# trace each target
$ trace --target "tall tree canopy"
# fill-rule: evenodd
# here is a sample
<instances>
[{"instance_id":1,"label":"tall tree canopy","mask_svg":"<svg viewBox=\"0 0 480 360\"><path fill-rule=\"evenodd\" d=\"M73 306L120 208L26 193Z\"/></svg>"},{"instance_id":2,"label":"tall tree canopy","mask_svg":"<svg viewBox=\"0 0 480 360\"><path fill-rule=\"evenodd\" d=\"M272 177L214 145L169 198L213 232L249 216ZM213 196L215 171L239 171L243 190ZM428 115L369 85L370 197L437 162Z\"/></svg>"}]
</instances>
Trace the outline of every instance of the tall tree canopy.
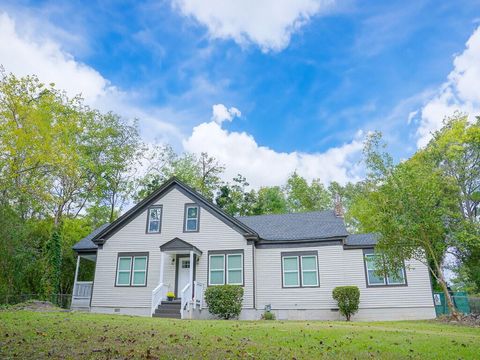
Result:
<instances>
[{"instance_id":1,"label":"tall tree canopy","mask_svg":"<svg viewBox=\"0 0 480 360\"><path fill-rule=\"evenodd\" d=\"M66 219L84 218L88 208L107 206L109 211L107 220L112 220L122 207L122 200L127 198L130 179L128 175L139 155L140 141L136 125L125 122L118 116L111 113L103 114L86 106L81 97L69 98L52 84L43 84L34 76L18 78L1 70L0 75L0 210L10 224L0 227L1 268L6 269L18 269L20 260L34 264L17 273L8 270L0 274L0 291L13 293L28 288L33 292L47 295L71 289L71 280L63 285L61 273L72 273L71 262L62 262L63 254L69 254L69 258L73 258L71 244L64 241ZM85 223L84 234L91 230L89 224Z\"/></svg>"},{"instance_id":2,"label":"tall tree canopy","mask_svg":"<svg viewBox=\"0 0 480 360\"><path fill-rule=\"evenodd\" d=\"M360 196L356 197L350 209L350 214L358 220L359 231L376 232L380 235L376 249L382 256L384 268L393 273L403 266L404 261L414 258L427 265L433 277L437 280L445 295L453 315L457 314L449 293L443 265L446 256L454 249L461 249L467 246L471 235L467 236L465 232L467 229L459 208L460 193L454 177L445 173L425 156L429 149L420 151L410 159L395 166L390 155L385 152L380 133L376 133L369 138L365 147L366 162L369 172L365 187Z\"/></svg>"}]
</instances>

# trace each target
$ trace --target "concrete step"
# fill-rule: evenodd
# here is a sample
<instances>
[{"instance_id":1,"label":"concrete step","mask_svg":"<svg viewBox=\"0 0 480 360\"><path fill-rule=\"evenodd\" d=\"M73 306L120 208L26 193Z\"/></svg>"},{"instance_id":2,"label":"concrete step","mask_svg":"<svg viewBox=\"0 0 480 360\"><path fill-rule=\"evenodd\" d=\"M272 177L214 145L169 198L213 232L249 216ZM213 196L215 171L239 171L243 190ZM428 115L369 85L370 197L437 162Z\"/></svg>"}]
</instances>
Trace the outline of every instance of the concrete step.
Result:
<instances>
[{"instance_id":1,"label":"concrete step","mask_svg":"<svg viewBox=\"0 0 480 360\"><path fill-rule=\"evenodd\" d=\"M180 310L178 309L156 309L154 313L157 314L180 314Z\"/></svg>"}]
</instances>

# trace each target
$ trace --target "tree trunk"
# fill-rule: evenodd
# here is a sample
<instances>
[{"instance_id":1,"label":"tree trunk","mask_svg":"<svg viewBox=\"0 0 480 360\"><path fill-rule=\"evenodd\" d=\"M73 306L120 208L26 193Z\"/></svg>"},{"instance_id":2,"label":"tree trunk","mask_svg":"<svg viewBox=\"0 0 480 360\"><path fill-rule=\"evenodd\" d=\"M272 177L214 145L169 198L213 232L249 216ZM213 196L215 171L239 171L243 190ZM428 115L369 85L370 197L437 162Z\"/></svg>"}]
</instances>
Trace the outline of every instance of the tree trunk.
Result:
<instances>
[{"instance_id":1,"label":"tree trunk","mask_svg":"<svg viewBox=\"0 0 480 360\"><path fill-rule=\"evenodd\" d=\"M451 316L457 320L460 320L460 315L455 306L451 297L447 286L446 281L440 268L437 267L437 275L438 275L437 279L444 293L447 304L450 311Z\"/></svg>"}]
</instances>

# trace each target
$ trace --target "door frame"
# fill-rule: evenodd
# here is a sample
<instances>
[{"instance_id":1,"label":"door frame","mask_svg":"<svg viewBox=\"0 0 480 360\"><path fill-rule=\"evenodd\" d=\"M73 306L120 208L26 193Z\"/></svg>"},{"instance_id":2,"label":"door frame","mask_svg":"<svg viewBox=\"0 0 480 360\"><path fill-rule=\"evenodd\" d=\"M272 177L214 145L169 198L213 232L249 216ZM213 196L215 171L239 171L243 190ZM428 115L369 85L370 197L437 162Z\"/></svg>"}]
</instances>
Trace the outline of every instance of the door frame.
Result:
<instances>
[{"instance_id":1,"label":"door frame","mask_svg":"<svg viewBox=\"0 0 480 360\"><path fill-rule=\"evenodd\" d=\"M179 259L182 258L189 258L191 254L176 254L175 263L175 293L177 300L179 297L178 281L179 279L179 266L180 262ZM193 280L194 282L196 278L196 264L197 256L194 252L193 257L193 265L191 263L190 266L193 266Z\"/></svg>"}]
</instances>

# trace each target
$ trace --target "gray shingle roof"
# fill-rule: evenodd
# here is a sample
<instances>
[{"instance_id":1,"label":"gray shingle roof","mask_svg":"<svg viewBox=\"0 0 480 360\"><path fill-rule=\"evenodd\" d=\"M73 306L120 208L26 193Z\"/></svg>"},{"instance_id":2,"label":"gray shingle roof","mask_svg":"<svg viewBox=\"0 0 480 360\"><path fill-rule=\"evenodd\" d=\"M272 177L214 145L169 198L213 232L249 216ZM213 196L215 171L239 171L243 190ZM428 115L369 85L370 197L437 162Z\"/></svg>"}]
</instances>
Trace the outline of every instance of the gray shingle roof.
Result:
<instances>
[{"instance_id":1,"label":"gray shingle roof","mask_svg":"<svg viewBox=\"0 0 480 360\"><path fill-rule=\"evenodd\" d=\"M93 238L110 224L106 223L97 228L88 235L82 239L72 247L73 250L78 251L95 250L97 249L97 245L95 245L92 241Z\"/></svg>"},{"instance_id":2,"label":"gray shingle roof","mask_svg":"<svg viewBox=\"0 0 480 360\"><path fill-rule=\"evenodd\" d=\"M350 246L368 246L377 244L378 235L373 233L367 234L349 234L345 226L343 219L335 216L334 211L329 210L327 211L266 215L239 217L236 218L253 230L257 232L262 240L280 241L299 240L327 239L337 237L346 237L345 245ZM99 227L87 236L73 246L73 250L80 251L96 250L97 246L91 240L109 225L108 223Z\"/></svg>"},{"instance_id":3,"label":"gray shingle roof","mask_svg":"<svg viewBox=\"0 0 480 360\"><path fill-rule=\"evenodd\" d=\"M353 234L349 235L346 239L345 245L350 246L360 246L375 245L377 242L378 238L378 234L372 233L369 233L365 234Z\"/></svg>"},{"instance_id":4,"label":"gray shingle roof","mask_svg":"<svg viewBox=\"0 0 480 360\"><path fill-rule=\"evenodd\" d=\"M258 233L261 239L266 240L297 240L320 239L336 237L344 237L349 235L346 229L343 219L336 216L332 210L322 211L299 213L280 214L239 217L236 218Z\"/></svg>"}]
</instances>

